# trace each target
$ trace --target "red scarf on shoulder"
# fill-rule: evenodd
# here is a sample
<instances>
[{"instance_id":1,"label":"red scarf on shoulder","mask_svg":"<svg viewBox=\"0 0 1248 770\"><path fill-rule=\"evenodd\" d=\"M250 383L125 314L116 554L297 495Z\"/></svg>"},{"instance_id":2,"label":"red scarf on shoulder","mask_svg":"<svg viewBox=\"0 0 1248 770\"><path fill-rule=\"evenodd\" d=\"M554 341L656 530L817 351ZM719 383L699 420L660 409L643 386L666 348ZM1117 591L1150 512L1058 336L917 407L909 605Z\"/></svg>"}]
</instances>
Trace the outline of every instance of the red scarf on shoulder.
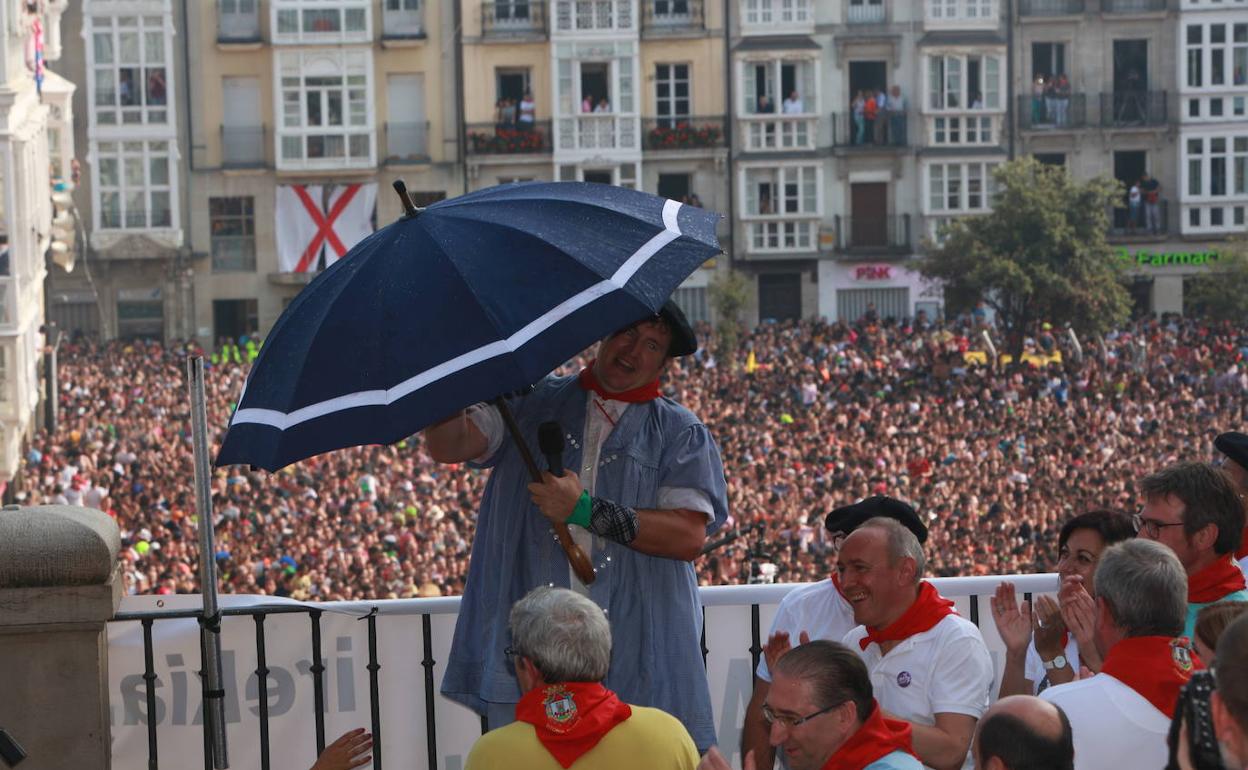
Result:
<instances>
[{"instance_id":1,"label":"red scarf on shoulder","mask_svg":"<svg viewBox=\"0 0 1248 770\"><path fill-rule=\"evenodd\" d=\"M516 707L516 720L534 725L537 739L564 769L569 768L581 756L593 748L612 728L631 717L631 707L598 682L566 682L536 687L524 694Z\"/></svg>"},{"instance_id":2,"label":"red scarf on shoulder","mask_svg":"<svg viewBox=\"0 0 1248 770\"><path fill-rule=\"evenodd\" d=\"M1227 556L1223 556L1194 575L1189 578L1188 602L1202 604L1214 602L1229 594L1246 588L1245 576L1239 566Z\"/></svg>"},{"instance_id":3,"label":"red scarf on shoulder","mask_svg":"<svg viewBox=\"0 0 1248 770\"><path fill-rule=\"evenodd\" d=\"M1190 651L1186 637L1143 636L1123 639L1113 646L1105 657L1100 673L1112 676L1142 696L1161 712L1172 718L1180 691L1190 678L1193 671L1205 668L1198 657Z\"/></svg>"},{"instance_id":4,"label":"red scarf on shoulder","mask_svg":"<svg viewBox=\"0 0 1248 770\"><path fill-rule=\"evenodd\" d=\"M914 635L931 629L947 615L958 613L953 609L954 602L941 596L930 582L923 581L915 601L900 618L883 628L865 627L868 633L859 643L862 650L866 650L871 643L877 643L903 640Z\"/></svg>"},{"instance_id":5,"label":"red scarf on shoulder","mask_svg":"<svg viewBox=\"0 0 1248 770\"><path fill-rule=\"evenodd\" d=\"M915 756L912 746L912 727L908 722L885 718L877 701L873 701L872 713L864 722L861 728L849 738L841 746L823 766L821 770L858 770L895 751L900 750Z\"/></svg>"},{"instance_id":6,"label":"red scarf on shoulder","mask_svg":"<svg viewBox=\"0 0 1248 770\"><path fill-rule=\"evenodd\" d=\"M608 392L597 379L593 370L597 359L593 359L579 374L579 384L582 389L596 393L603 400L613 400L633 403L648 402L661 396L658 378L649 383L630 390L617 393Z\"/></svg>"}]
</instances>

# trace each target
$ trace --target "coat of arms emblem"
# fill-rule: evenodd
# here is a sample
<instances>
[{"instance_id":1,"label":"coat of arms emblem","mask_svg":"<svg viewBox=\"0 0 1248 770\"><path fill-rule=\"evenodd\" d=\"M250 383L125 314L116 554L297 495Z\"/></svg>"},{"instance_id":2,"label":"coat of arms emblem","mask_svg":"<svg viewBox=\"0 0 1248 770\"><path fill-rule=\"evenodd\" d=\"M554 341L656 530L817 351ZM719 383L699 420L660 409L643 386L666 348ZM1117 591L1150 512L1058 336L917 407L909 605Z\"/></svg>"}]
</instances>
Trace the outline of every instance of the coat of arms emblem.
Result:
<instances>
[{"instance_id":1,"label":"coat of arms emblem","mask_svg":"<svg viewBox=\"0 0 1248 770\"><path fill-rule=\"evenodd\" d=\"M556 732L566 732L578 718L578 710L572 692L560 685L553 685L546 688L543 704L549 729Z\"/></svg>"}]
</instances>

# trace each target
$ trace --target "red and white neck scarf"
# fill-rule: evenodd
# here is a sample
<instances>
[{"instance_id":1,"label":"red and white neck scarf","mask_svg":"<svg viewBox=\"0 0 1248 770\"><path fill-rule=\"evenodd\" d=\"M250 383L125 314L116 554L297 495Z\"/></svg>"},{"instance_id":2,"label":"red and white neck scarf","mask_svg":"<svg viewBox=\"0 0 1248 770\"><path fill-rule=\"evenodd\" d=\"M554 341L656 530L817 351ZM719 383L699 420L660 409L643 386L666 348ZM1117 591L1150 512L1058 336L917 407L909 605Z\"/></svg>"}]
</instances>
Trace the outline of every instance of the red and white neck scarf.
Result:
<instances>
[{"instance_id":1,"label":"red and white neck scarf","mask_svg":"<svg viewBox=\"0 0 1248 770\"><path fill-rule=\"evenodd\" d=\"M858 730L844 742L820 770L860 770L881 758L899 750L915 756L912 746L912 726L907 722L884 717L878 701L873 701L872 713Z\"/></svg>"},{"instance_id":2,"label":"red and white neck scarf","mask_svg":"<svg viewBox=\"0 0 1248 770\"><path fill-rule=\"evenodd\" d=\"M523 696L516 707L516 720L534 725L537 738L563 768L569 768L581 756L592 749L612 728L631 717L631 707L619 699L616 694L597 682L566 682L533 688Z\"/></svg>"},{"instance_id":3,"label":"red and white neck scarf","mask_svg":"<svg viewBox=\"0 0 1248 770\"><path fill-rule=\"evenodd\" d=\"M603 400L613 400L631 403L639 403L654 400L661 395L658 378L651 382L630 390L617 393L608 392L597 379L593 370L597 359L593 359L579 374L579 384L582 389L596 393Z\"/></svg>"},{"instance_id":4,"label":"red and white neck scarf","mask_svg":"<svg viewBox=\"0 0 1248 770\"><path fill-rule=\"evenodd\" d=\"M859 643L863 651L873 642L878 643L903 640L911 636L931 629L947 615L957 614L953 602L941 596L929 582L923 581L915 601L902 616L892 623L882 628L866 627L868 633Z\"/></svg>"},{"instance_id":5,"label":"red and white neck scarf","mask_svg":"<svg viewBox=\"0 0 1248 770\"><path fill-rule=\"evenodd\" d=\"M1239 566L1227 556L1223 556L1194 575L1190 576L1188 590L1188 603L1201 604L1215 602L1229 594L1246 588L1245 576Z\"/></svg>"},{"instance_id":6,"label":"red and white neck scarf","mask_svg":"<svg viewBox=\"0 0 1248 770\"><path fill-rule=\"evenodd\" d=\"M1123 639L1113 646L1106 656L1101 669L1101 674L1108 674L1126 685L1146 699L1161 712L1172 718L1180 691L1190 678L1193 671L1203 669L1205 665L1189 650L1189 643L1186 637L1142 636Z\"/></svg>"}]
</instances>

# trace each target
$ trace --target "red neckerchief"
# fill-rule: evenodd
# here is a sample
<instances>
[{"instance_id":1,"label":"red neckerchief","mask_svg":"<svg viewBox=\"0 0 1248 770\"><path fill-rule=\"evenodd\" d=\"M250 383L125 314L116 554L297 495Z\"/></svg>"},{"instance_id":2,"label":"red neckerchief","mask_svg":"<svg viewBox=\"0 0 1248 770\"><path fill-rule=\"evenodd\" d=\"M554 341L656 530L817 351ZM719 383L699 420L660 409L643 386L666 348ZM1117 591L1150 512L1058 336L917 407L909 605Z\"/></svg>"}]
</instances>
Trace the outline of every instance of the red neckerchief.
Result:
<instances>
[{"instance_id":1,"label":"red neckerchief","mask_svg":"<svg viewBox=\"0 0 1248 770\"><path fill-rule=\"evenodd\" d=\"M1227 556L1223 556L1194 575L1189 577L1188 596L1188 603L1201 604L1215 602L1229 594L1246 588L1245 576L1239 566Z\"/></svg>"},{"instance_id":2,"label":"red neckerchief","mask_svg":"<svg viewBox=\"0 0 1248 770\"><path fill-rule=\"evenodd\" d=\"M1240 560L1248 556L1248 527L1246 525L1240 547L1235 554L1235 559Z\"/></svg>"},{"instance_id":3,"label":"red neckerchief","mask_svg":"<svg viewBox=\"0 0 1248 770\"><path fill-rule=\"evenodd\" d=\"M865 627L868 633L859 643L863 651L873 642L878 643L903 640L911 636L931 629L947 615L958 613L953 609L954 602L941 596L929 582L923 581L915 601L899 619L882 628Z\"/></svg>"},{"instance_id":4,"label":"red neckerchief","mask_svg":"<svg viewBox=\"0 0 1248 770\"><path fill-rule=\"evenodd\" d=\"M1193 671L1203 669L1204 665L1195 654L1191 654L1186 637L1142 636L1123 639L1113 646L1105 657L1100 673L1109 675L1126 685L1146 699L1157 709L1172 718L1180 691L1190 678Z\"/></svg>"},{"instance_id":5,"label":"red neckerchief","mask_svg":"<svg viewBox=\"0 0 1248 770\"><path fill-rule=\"evenodd\" d=\"M596 393L602 400L613 400L631 403L647 402L656 399L661 395L657 378L652 382L624 392L612 393L605 390L594 374L593 369L596 359L594 359L579 373L579 384L582 389Z\"/></svg>"},{"instance_id":6,"label":"red neckerchief","mask_svg":"<svg viewBox=\"0 0 1248 770\"><path fill-rule=\"evenodd\" d=\"M886 718L877 701L873 701L872 713L858 730L844 742L823 766L821 770L858 770L895 751L903 751L914 756L912 745L912 727L908 722Z\"/></svg>"},{"instance_id":7,"label":"red neckerchief","mask_svg":"<svg viewBox=\"0 0 1248 770\"><path fill-rule=\"evenodd\" d=\"M516 707L516 720L534 725L537 739L563 768L569 768L581 756L593 748L611 729L631 716L631 707L598 682L566 682L536 687L524 694Z\"/></svg>"}]
</instances>

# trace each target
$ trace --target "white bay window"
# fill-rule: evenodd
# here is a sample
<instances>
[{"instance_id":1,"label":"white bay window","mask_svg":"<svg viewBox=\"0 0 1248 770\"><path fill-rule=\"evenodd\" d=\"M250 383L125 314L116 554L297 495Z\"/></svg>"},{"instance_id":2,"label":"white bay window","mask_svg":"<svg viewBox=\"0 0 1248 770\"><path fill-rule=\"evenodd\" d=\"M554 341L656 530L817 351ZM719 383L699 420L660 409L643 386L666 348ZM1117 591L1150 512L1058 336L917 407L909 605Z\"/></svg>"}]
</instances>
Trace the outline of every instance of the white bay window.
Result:
<instances>
[{"instance_id":1,"label":"white bay window","mask_svg":"<svg viewBox=\"0 0 1248 770\"><path fill-rule=\"evenodd\" d=\"M374 119L370 97L372 74L371 52L356 50L299 50L279 53L277 99L280 119L277 134L278 165L279 169L355 167L375 166L373 139Z\"/></svg>"},{"instance_id":2,"label":"white bay window","mask_svg":"<svg viewBox=\"0 0 1248 770\"><path fill-rule=\"evenodd\" d=\"M271 24L273 44L284 44L368 43L372 41L371 26L371 0L271 0Z\"/></svg>"},{"instance_id":3,"label":"white bay window","mask_svg":"<svg viewBox=\"0 0 1248 770\"><path fill-rule=\"evenodd\" d=\"M169 141L98 141L94 148L96 228L102 230L136 230L169 229L177 227L172 204L173 200L175 171Z\"/></svg>"},{"instance_id":4,"label":"white bay window","mask_svg":"<svg viewBox=\"0 0 1248 770\"><path fill-rule=\"evenodd\" d=\"M164 125L170 123L169 106L172 81L167 59L170 50L169 35L162 16L155 15L88 16L91 71L92 109L90 113L94 124L100 126L139 125Z\"/></svg>"}]
</instances>

